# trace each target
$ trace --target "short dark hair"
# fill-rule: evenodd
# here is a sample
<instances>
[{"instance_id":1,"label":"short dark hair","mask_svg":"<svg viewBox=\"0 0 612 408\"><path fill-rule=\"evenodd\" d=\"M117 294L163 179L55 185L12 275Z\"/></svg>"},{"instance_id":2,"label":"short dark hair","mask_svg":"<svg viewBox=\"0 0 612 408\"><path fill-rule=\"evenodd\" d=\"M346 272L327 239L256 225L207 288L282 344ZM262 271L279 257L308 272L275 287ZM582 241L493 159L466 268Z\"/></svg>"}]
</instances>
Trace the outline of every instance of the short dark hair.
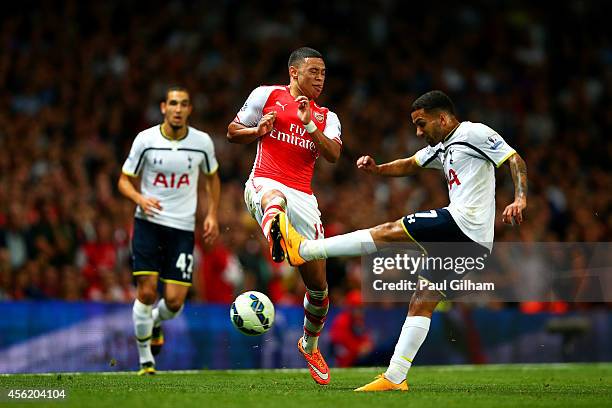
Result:
<instances>
[{"instance_id":1,"label":"short dark hair","mask_svg":"<svg viewBox=\"0 0 612 408\"><path fill-rule=\"evenodd\" d=\"M312 48L308 47L302 47L293 51L290 56L288 62L288 68L292 66L300 66L306 58L323 58L322 54L316 50Z\"/></svg>"},{"instance_id":2,"label":"short dark hair","mask_svg":"<svg viewBox=\"0 0 612 408\"><path fill-rule=\"evenodd\" d=\"M450 97L443 92L438 90L433 90L422 95L415 100L412 105L412 112L422 109L426 111L436 110L440 110L445 111L453 115L456 115L454 105Z\"/></svg>"},{"instance_id":3,"label":"short dark hair","mask_svg":"<svg viewBox=\"0 0 612 408\"><path fill-rule=\"evenodd\" d=\"M167 87L164 95L162 100L163 102L167 101L169 93L175 91L181 92L185 92L191 96L189 91L185 86L179 85L172 85L168 87Z\"/></svg>"}]
</instances>

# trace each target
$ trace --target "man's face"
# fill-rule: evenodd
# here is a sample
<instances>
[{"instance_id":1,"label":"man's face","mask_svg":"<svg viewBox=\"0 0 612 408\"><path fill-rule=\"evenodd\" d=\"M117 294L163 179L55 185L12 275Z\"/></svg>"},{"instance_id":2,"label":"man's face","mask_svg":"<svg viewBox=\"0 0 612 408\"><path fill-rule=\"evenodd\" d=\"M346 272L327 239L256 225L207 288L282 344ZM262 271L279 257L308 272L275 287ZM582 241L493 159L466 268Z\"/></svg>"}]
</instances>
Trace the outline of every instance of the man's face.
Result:
<instances>
[{"instance_id":1,"label":"man's face","mask_svg":"<svg viewBox=\"0 0 612 408\"><path fill-rule=\"evenodd\" d=\"M190 98L188 93L184 91L170 91L167 95L166 101L161 103L161 110L165 119L172 127L176 129L184 127L192 110L192 106L190 102Z\"/></svg>"},{"instance_id":2,"label":"man's face","mask_svg":"<svg viewBox=\"0 0 612 408\"><path fill-rule=\"evenodd\" d=\"M294 80L297 80L298 85L302 92L310 99L316 99L322 92L325 80L326 69L323 59L310 57L312 58L305 58L304 62L298 67L291 67L290 74Z\"/></svg>"},{"instance_id":3,"label":"man's face","mask_svg":"<svg viewBox=\"0 0 612 408\"><path fill-rule=\"evenodd\" d=\"M441 117L442 115L438 112L433 111L428 113L422 108L411 113L412 120L416 127L416 136L420 138L424 138L428 145L433 146L437 145L441 141L444 136L442 128Z\"/></svg>"}]
</instances>

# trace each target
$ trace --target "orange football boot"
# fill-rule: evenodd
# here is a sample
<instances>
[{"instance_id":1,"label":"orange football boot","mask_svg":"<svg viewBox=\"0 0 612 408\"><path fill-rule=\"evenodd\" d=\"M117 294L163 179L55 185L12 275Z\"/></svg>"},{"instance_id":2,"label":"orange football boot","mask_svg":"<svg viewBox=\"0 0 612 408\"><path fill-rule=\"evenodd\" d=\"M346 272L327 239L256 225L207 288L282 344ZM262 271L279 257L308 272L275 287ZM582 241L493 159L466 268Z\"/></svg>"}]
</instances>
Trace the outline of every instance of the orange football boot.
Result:
<instances>
[{"instance_id":1,"label":"orange football boot","mask_svg":"<svg viewBox=\"0 0 612 408\"><path fill-rule=\"evenodd\" d=\"M359 392L367 392L390 391L408 391L408 386L406 380L405 380L399 384L394 383L385 378L384 374L377 375L375 380L365 385L354 390L354 391Z\"/></svg>"},{"instance_id":2,"label":"orange football boot","mask_svg":"<svg viewBox=\"0 0 612 408\"><path fill-rule=\"evenodd\" d=\"M306 262L299 253L299 249L301 242L305 240L306 238L296 231L288 221L286 213L280 212L274 219L272 225L273 226L278 223L279 228L282 239L282 244L285 250L286 257L290 265L295 266L300 266Z\"/></svg>"},{"instance_id":3,"label":"orange football boot","mask_svg":"<svg viewBox=\"0 0 612 408\"><path fill-rule=\"evenodd\" d=\"M328 366L323 357L318 349L314 350L312 354L307 353L302 346L302 337L298 341L298 349L305 359L308 365L310 373L315 382L321 385L325 385L329 384L330 380L330 374Z\"/></svg>"}]
</instances>

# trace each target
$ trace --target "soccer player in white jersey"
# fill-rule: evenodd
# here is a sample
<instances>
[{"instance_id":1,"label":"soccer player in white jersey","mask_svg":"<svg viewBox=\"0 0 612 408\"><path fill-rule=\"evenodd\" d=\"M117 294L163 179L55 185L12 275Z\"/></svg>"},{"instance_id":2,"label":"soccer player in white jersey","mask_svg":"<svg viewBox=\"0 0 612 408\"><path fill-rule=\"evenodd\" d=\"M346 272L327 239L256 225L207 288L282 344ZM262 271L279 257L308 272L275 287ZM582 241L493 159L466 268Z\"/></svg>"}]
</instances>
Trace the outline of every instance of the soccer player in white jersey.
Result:
<instances>
[{"instance_id":1,"label":"soccer player in white jersey","mask_svg":"<svg viewBox=\"0 0 612 408\"><path fill-rule=\"evenodd\" d=\"M397 221L318 241L308 240L295 231L284 215L280 215L278 222L289 263L295 265L314 260L340 256L354 256L374 252L377 245L394 242L413 242L421 247L438 242L460 242L468 245L469 250L490 251L493 242L495 209L495 182L494 169L508 161L515 188L514 200L502 213L503 223L522 223L522 213L527 203L527 175L525 162L513 148L509 146L499 134L484 124L458 121L450 98L441 91L431 91L416 99L412 106L411 118L416 127L417 136L423 138L429 145L410 157L379 165L368 155L357 159L357 167L371 174L394 177L411 175L424 168L439 169L445 173L451 202L447 207L408 215ZM416 354L427 335L432 314L437 305L448 293L421 288L413 294L406 319L387 371L356 391L407 390L406 376ZM448 276L433 276L425 271L418 278L434 281Z\"/></svg>"},{"instance_id":2,"label":"soccer player in white jersey","mask_svg":"<svg viewBox=\"0 0 612 408\"><path fill-rule=\"evenodd\" d=\"M181 313L189 288L192 284L194 236L198 195L198 179L200 171L204 173L207 203L207 212L203 225L204 240L209 243L214 241L219 233L217 216L220 194L220 183L217 171L218 167L213 143L209 135L188 125L188 119L193 109L189 93L184 87L172 87L167 90L165 99L160 106L164 119L163 123L142 131L136 136L118 182L119 191L137 205L135 215L132 244L133 262L133 273L137 282L137 296L133 309L133 318L140 365L139 375L156 373L154 355L158 353L164 341L161 325L162 321L174 318ZM158 279L164 283L163 298L154 306L157 296Z\"/></svg>"},{"instance_id":3,"label":"soccer player in white jersey","mask_svg":"<svg viewBox=\"0 0 612 408\"><path fill-rule=\"evenodd\" d=\"M234 120L229 124L227 136L230 142L242 144L257 142L257 153L251 174L245 186L245 202L252 216L257 220L269 242L272 259L276 262L284 261L284 252L279 240L272 240L273 235L280 239L278 228L271 229L272 220L280 214L286 214L299 232L310 239L323 239L323 231L318 204L311 188L311 181L316 159L321 155L326 160L333 163L338 160L341 150L341 128L337 115L328 109L315 104L315 100L322 92L325 80L326 68L321 54L313 49L305 47L296 50L290 55L288 66L290 82L288 86L261 86L253 90ZM328 367L318 348L318 339L324 325L329 305L325 266L325 260L313 260L298 266L307 290L304 300L305 319L303 336L298 340L298 349L306 360L312 377L319 384L328 384L330 379Z\"/></svg>"}]
</instances>

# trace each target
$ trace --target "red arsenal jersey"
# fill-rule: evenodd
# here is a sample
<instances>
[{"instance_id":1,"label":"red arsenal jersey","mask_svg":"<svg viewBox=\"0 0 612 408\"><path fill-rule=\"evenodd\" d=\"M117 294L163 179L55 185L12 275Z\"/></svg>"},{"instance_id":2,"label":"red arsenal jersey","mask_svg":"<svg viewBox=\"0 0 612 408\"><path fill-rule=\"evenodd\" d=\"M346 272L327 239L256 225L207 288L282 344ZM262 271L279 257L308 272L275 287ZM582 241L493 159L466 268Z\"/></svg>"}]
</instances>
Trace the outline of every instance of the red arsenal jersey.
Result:
<instances>
[{"instance_id":1,"label":"red arsenal jersey","mask_svg":"<svg viewBox=\"0 0 612 408\"><path fill-rule=\"evenodd\" d=\"M312 195L311 182L315 162L319 154L314 142L297 115L298 105L289 91L289 86L261 86L252 91L247 100L233 121L249 127L256 127L262 116L272 111L276 112L276 118L271 131L258 139L257 152L252 172L250 177L266 177L282 183L287 186ZM313 123L328 137L341 145L341 126L337 115L328 109L317 105L314 101L310 101Z\"/></svg>"}]
</instances>

